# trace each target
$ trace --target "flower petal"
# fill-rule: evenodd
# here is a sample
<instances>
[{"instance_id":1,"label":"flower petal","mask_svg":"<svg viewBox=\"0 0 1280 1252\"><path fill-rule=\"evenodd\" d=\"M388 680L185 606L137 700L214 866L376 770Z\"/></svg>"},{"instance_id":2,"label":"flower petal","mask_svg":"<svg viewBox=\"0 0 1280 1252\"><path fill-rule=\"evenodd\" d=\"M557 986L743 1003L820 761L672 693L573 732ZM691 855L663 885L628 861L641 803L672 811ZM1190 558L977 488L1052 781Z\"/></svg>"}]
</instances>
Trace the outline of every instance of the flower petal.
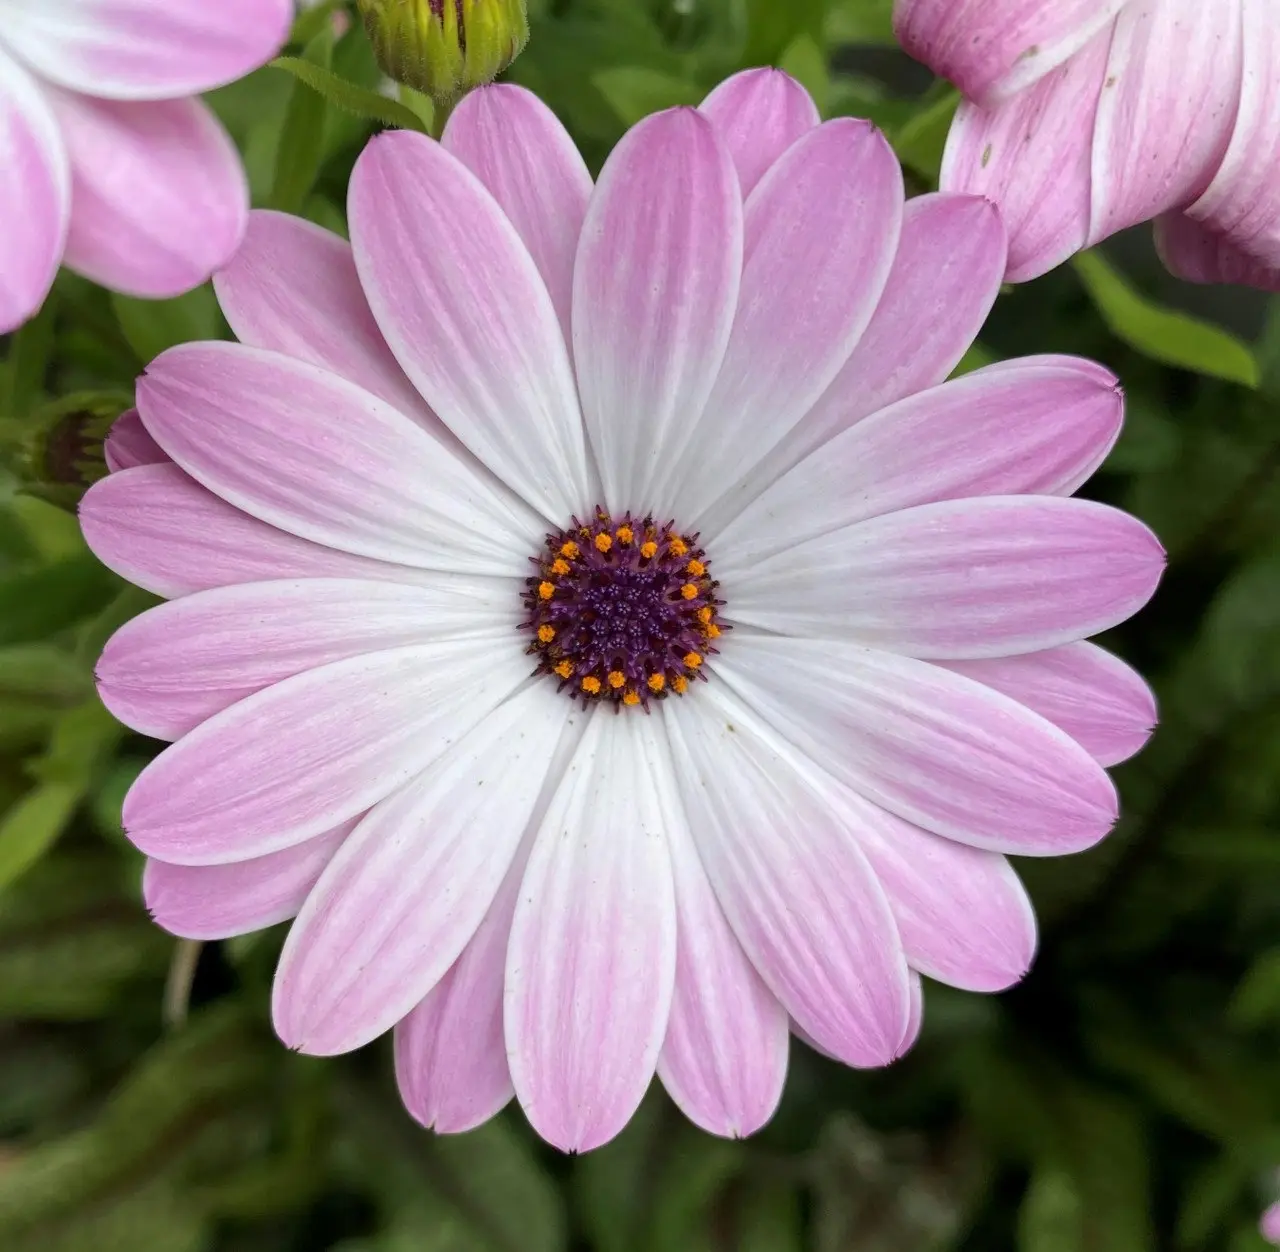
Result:
<instances>
[{"instance_id":1,"label":"flower petal","mask_svg":"<svg viewBox=\"0 0 1280 1252\"><path fill-rule=\"evenodd\" d=\"M703 101L698 109L711 120L733 158L744 199L749 196L766 172L790 145L821 122L819 112L807 90L788 73L769 67L744 70L725 79Z\"/></svg>"},{"instance_id":2,"label":"flower petal","mask_svg":"<svg viewBox=\"0 0 1280 1252\"><path fill-rule=\"evenodd\" d=\"M1227 237L1180 213L1169 213L1157 218L1155 224L1155 244L1161 259L1170 272L1185 280L1199 283L1244 285L1280 293L1280 260L1273 264L1263 263L1233 244Z\"/></svg>"},{"instance_id":3,"label":"flower petal","mask_svg":"<svg viewBox=\"0 0 1280 1252\"><path fill-rule=\"evenodd\" d=\"M258 856L300 843L372 807L421 772L519 687L529 669L516 640L509 642L454 641L396 649L353 658L296 675L245 699L210 719L166 750L141 773L125 799L122 821L131 840L147 854L178 864L212 864Z\"/></svg>"},{"instance_id":4,"label":"flower petal","mask_svg":"<svg viewBox=\"0 0 1280 1252\"><path fill-rule=\"evenodd\" d=\"M583 718L571 718L563 729L547 774L547 781L497 895L472 939L441 980L395 1029L396 1078L405 1106L420 1123L443 1134L470 1130L496 1114L514 1095L506 1048L504 1024L504 977L512 920L532 845L554 793L554 782L561 779L581 737Z\"/></svg>"},{"instance_id":5,"label":"flower petal","mask_svg":"<svg viewBox=\"0 0 1280 1252\"><path fill-rule=\"evenodd\" d=\"M1280 279L1280 154L1274 139L1280 131L1280 29L1271 0L1239 0L1243 27L1242 89L1234 129L1227 151L1209 187L1188 212L1214 233L1227 235L1228 242L1261 265L1265 279L1259 283L1255 274L1222 281L1245 281L1274 290Z\"/></svg>"},{"instance_id":6,"label":"flower petal","mask_svg":"<svg viewBox=\"0 0 1280 1252\"><path fill-rule=\"evenodd\" d=\"M726 917L755 968L794 1019L828 1053L852 1066L878 1066L893 1060L908 1020L907 968L888 903L875 876L850 834L834 795L837 789L722 685L713 684L698 692L697 698L662 707L681 790L701 858Z\"/></svg>"},{"instance_id":7,"label":"flower petal","mask_svg":"<svg viewBox=\"0 0 1280 1252\"><path fill-rule=\"evenodd\" d=\"M573 708L547 684L533 684L495 709L413 781L374 807L339 851L305 904L285 943L273 988L273 1020L278 1035L291 1047L313 1055L331 1055L355 1049L389 1029L419 1003L458 958L492 904L546 782L552 755Z\"/></svg>"},{"instance_id":8,"label":"flower petal","mask_svg":"<svg viewBox=\"0 0 1280 1252\"><path fill-rule=\"evenodd\" d=\"M317 367L278 354L227 343L190 343L168 350L152 363L138 385L138 407L148 430L181 467L222 498L262 520L301 537L356 554L433 570L523 576L538 535L536 519L518 502L422 428L363 389Z\"/></svg>"},{"instance_id":9,"label":"flower petal","mask_svg":"<svg viewBox=\"0 0 1280 1252\"><path fill-rule=\"evenodd\" d=\"M1089 234L1091 182L1090 162L1095 117L1106 74L1110 34L1108 29L1028 90L1007 101L987 107L962 101L948 137L940 175L941 190L984 195L999 207L1008 233L1008 282L1023 282L1049 271L1085 246Z\"/></svg>"},{"instance_id":10,"label":"flower petal","mask_svg":"<svg viewBox=\"0 0 1280 1252\"><path fill-rule=\"evenodd\" d=\"M995 496L929 504L881 516L814 538L755 564L748 576L725 570L721 581L733 620L783 633L818 638L841 638L918 657L972 659L1040 650L1098 633L1126 620L1151 598L1164 568L1164 552L1151 530L1124 512L1088 501L1045 497Z\"/></svg>"},{"instance_id":11,"label":"flower petal","mask_svg":"<svg viewBox=\"0 0 1280 1252\"><path fill-rule=\"evenodd\" d=\"M517 231L539 270L557 314L567 343L570 337L574 261L592 187L590 174L570 135L549 108L534 93L512 84L494 84L466 93L450 116L440 143L482 182Z\"/></svg>"},{"instance_id":12,"label":"flower petal","mask_svg":"<svg viewBox=\"0 0 1280 1252\"><path fill-rule=\"evenodd\" d=\"M1141 677L1120 659L1093 644L1080 642L1029 654L980 660L938 662L946 668L988 685L1023 704L1068 733L1105 767L1127 760L1144 746L1157 722L1156 698Z\"/></svg>"},{"instance_id":13,"label":"flower petal","mask_svg":"<svg viewBox=\"0 0 1280 1252\"><path fill-rule=\"evenodd\" d=\"M80 527L88 545L105 565L126 579L160 596L174 597L225 585L275 579L315 577L358 578L421 584L437 577L424 571L342 552L294 536L247 515L202 487L166 458L166 463L121 470L91 487L79 505Z\"/></svg>"},{"instance_id":14,"label":"flower petal","mask_svg":"<svg viewBox=\"0 0 1280 1252\"><path fill-rule=\"evenodd\" d=\"M1227 150L1239 107L1242 61L1240 0L1221 0L1211 5L1199 0L1134 0L1117 19L1094 131L1090 244L1195 199L1208 187Z\"/></svg>"},{"instance_id":15,"label":"flower petal","mask_svg":"<svg viewBox=\"0 0 1280 1252\"><path fill-rule=\"evenodd\" d=\"M57 121L44 93L34 80L0 49L0 167L5 172L0 181L0 220L5 224L0 236L0 335L13 331L39 309L53 282L62 257L70 214L71 179L67 158Z\"/></svg>"},{"instance_id":16,"label":"flower petal","mask_svg":"<svg viewBox=\"0 0 1280 1252\"><path fill-rule=\"evenodd\" d=\"M1021 979L1030 966L1036 947L1036 921L1028 895L1006 858L926 831L851 793L842 796L850 829L886 892L909 964L934 979L968 990L990 992L1006 989Z\"/></svg>"},{"instance_id":17,"label":"flower petal","mask_svg":"<svg viewBox=\"0 0 1280 1252\"><path fill-rule=\"evenodd\" d=\"M1078 52L1132 0L895 0L894 30L907 53L959 87L971 100L992 100L1023 91Z\"/></svg>"},{"instance_id":18,"label":"flower petal","mask_svg":"<svg viewBox=\"0 0 1280 1252\"><path fill-rule=\"evenodd\" d=\"M541 1136L563 1150L585 1151L612 1139L632 1116L651 1080L667 1024L676 960L676 916L661 797L670 793L669 765L650 718L614 717L595 711L538 831L514 916L506 968L506 1041L515 1090L529 1120Z\"/></svg>"},{"instance_id":19,"label":"flower petal","mask_svg":"<svg viewBox=\"0 0 1280 1252\"><path fill-rule=\"evenodd\" d=\"M209 108L196 99L140 103L98 100L68 92L55 92L52 98L67 147L72 173L72 207L64 263L93 281L129 295L155 299L174 297L199 285L232 256L244 234L248 211L248 186L236 147Z\"/></svg>"},{"instance_id":20,"label":"flower petal","mask_svg":"<svg viewBox=\"0 0 1280 1252\"><path fill-rule=\"evenodd\" d=\"M292 0L151 0L46 0L33 4L21 0L3 5L4 40L43 76L68 88L100 97L127 100L151 100L193 95L238 79L267 62L285 42L293 15Z\"/></svg>"},{"instance_id":21,"label":"flower petal","mask_svg":"<svg viewBox=\"0 0 1280 1252\"><path fill-rule=\"evenodd\" d=\"M869 322L886 283L898 244L903 208L901 168L881 133L865 121L839 118L813 129L788 149L759 184L746 205L744 263L737 312L721 372L701 417L691 423L675 511L692 526L714 501L748 473L790 432L836 377Z\"/></svg>"},{"instance_id":22,"label":"flower petal","mask_svg":"<svg viewBox=\"0 0 1280 1252\"><path fill-rule=\"evenodd\" d=\"M369 310L347 241L299 217L258 209L250 214L244 241L230 262L214 276L214 285L221 308L237 338L246 345L276 352L322 367L354 383L407 414L440 431L444 430L398 365Z\"/></svg>"},{"instance_id":23,"label":"flower petal","mask_svg":"<svg viewBox=\"0 0 1280 1252\"><path fill-rule=\"evenodd\" d=\"M520 584L514 581L441 575L423 587L347 579L259 582L207 591L151 609L123 625L108 642L95 670L100 697L116 718L137 731L161 739L177 739L218 712L261 689L306 670L372 652L447 639L498 637L504 630L514 635L520 616Z\"/></svg>"},{"instance_id":24,"label":"flower petal","mask_svg":"<svg viewBox=\"0 0 1280 1252\"><path fill-rule=\"evenodd\" d=\"M912 969L909 973L909 988L910 1002L908 1022L902 1039L899 1044L898 1054L900 1058L912 1049L917 1041L923 1024L923 1012L924 1008L922 980L919 973Z\"/></svg>"},{"instance_id":25,"label":"flower petal","mask_svg":"<svg viewBox=\"0 0 1280 1252\"><path fill-rule=\"evenodd\" d=\"M143 898L155 921L169 932L184 938L209 941L234 937L264 929L295 916L339 847L357 823L353 820L295 846L260 857L218 865L184 866L148 859L143 879Z\"/></svg>"},{"instance_id":26,"label":"flower petal","mask_svg":"<svg viewBox=\"0 0 1280 1252\"><path fill-rule=\"evenodd\" d=\"M674 1101L697 1126L713 1134L738 1138L755 1132L771 1118L781 1096L787 1068L789 1027L787 1014L760 978L730 928L704 868L681 804L669 805L667 832L675 883L677 918L677 956L675 986L666 1034L658 1063L658 1075Z\"/></svg>"},{"instance_id":27,"label":"flower petal","mask_svg":"<svg viewBox=\"0 0 1280 1252\"><path fill-rule=\"evenodd\" d=\"M136 408L123 412L112 425L104 442L103 453L109 471L113 473L142 465L167 463L170 459L146 431Z\"/></svg>"},{"instance_id":28,"label":"flower petal","mask_svg":"<svg viewBox=\"0 0 1280 1252\"><path fill-rule=\"evenodd\" d=\"M742 203L732 164L712 125L694 110L678 109L651 116L628 132L607 161L588 211L578 251L573 299L574 349L584 418L602 479L606 506L618 510L634 507L637 500L664 516L673 506L670 485L689 423L702 412L723 359L736 307L742 259Z\"/></svg>"},{"instance_id":29,"label":"flower petal","mask_svg":"<svg viewBox=\"0 0 1280 1252\"><path fill-rule=\"evenodd\" d=\"M582 426L569 356L548 291L517 231L481 183L454 157L425 136L392 130L373 137L359 159L351 178L348 209L355 260L374 316L399 363L441 419L500 479L557 525L594 504Z\"/></svg>"},{"instance_id":30,"label":"flower petal","mask_svg":"<svg viewBox=\"0 0 1280 1252\"><path fill-rule=\"evenodd\" d=\"M1106 772L1069 736L1017 702L978 683L928 663L841 643L741 636L715 663L715 670L764 720L854 792L923 829L981 848L1020 855L1059 855L1089 847L1108 833L1117 816L1116 792Z\"/></svg>"},{"instance_id":31,"label":"flower petal","mask_svg":"<svg viewBox=\"0 0 1280 1252\"><path fill-rule=\"evenodd\" d=\"M1069 358L1028 358L975 372L903 400L842 431L751 502L715 542L717 573L730 578L767 557L804 541L872 517L946 499L1015 494L1071 494L1100 466L1119 434L1124 400L1113 375L1093 363Z\"/></svg>"}]
</instances>

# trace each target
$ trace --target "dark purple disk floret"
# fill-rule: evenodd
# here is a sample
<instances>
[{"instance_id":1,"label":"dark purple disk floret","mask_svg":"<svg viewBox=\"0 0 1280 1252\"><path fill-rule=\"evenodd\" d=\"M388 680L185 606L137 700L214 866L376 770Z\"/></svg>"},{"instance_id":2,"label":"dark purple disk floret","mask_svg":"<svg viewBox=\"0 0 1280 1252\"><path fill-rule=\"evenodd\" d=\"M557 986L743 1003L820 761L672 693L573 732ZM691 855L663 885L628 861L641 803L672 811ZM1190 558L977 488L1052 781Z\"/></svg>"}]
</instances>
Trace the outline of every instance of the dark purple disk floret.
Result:
<instances>
[{"instance_id":1,"label":"dark purple disk floret","mask_svg":"<svg viewBox=\"0 0 1280 1252\"><path fill-rule=\"evenodd\" d=\"M589 524L574 518L567 529L547 535L543 551L531 559L539 571L527 580L524 601L528 615L521 627L532 635L528 651L538 656L538 672L558 678L561 689L583 700L646 707L651 700L684 694L692 680L706 677L702 667L706 656L716 651L713 641L727 628L718 618L724 601L717 599L706 556L695 535L680 535L672 522L657 525L651 515L638 520L629 513L617 519L598 509Z\"/></svg>"}]
</instances>

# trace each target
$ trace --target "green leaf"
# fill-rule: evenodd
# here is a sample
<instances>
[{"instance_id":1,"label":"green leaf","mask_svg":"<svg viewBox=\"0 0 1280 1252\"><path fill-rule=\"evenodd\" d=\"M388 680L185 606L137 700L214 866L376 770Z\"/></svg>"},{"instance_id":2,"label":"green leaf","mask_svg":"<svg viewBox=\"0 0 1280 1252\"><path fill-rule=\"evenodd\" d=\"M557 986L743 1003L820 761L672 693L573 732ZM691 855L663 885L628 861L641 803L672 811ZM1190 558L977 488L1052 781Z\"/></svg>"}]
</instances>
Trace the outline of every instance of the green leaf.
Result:
<instances>
[{"instance_id":1,"label":"green leaf","mask_svg":"<svg viewBox=\"0 0 1280 1252\"><path fill-rule=\"evenodd\" d=\"M1268 1022L1280 1021L1280 948L1272 948L1258 956L1237 988L1229 1009L1230 1019L1243 1026L1255 1026Z\"/></svg>"},{"instance_id":2,"label":"green leaf","mask_svg":"<svg viewBox=\"0 0 1280 1252\"><path fill-rule=\"evenodd\" d=\"M748 66L776 64L786 48L801 34L808 33L816 39L821 37L826 7L825 0L790 0L786 3L780 3L776 0L747 0L749 28L749 40L743 56L743 63Z\"/></svg>"},{"instance_id":3,"label":"green leaf","mask_svg":"<svg viewBox=\"0 0 1280 1252\"><path fill-rule=\"evenodd\" d=\"M958 91L948 90L937 100L917 113L889 136L900 161L932 187L937 185L946 141L960 98Z\"/></svg>"},{"instance_id":4,"label":"green leaf","mask_svg":"<svg viewBox=\"0 0 1280 1252\"><path fill-rule=\"evenodd\" d=\"M111 299L121 329L142 364L147 364L169 348L185 342L223 338L225 331L216 297L210 284L206 284L178 297L168 300L147 300L113 293Z\"/></svg>"},{"instance_id":5,"label":"green leaf","mask_svg":"<svg viewBox=\"0 0 1280 1252\"><path fill-rule=\"evenodd\" d=\"M695 84L658 71L639 67L622 67L614 69L597 71L591 80L623 122L629 127L651 113L675 106L697 104L704 94Z\"/></svg>"},{"instance_id":6,"label":"green leaf","mask_svg":"<svg viewBox=\"0 0 1280 1252\"><path fill-rule=\"evenodd\" d=\"M829 9L826 26L826 36L829 43L893 47L896 42L892 24L893 0L838 0Z\"/></svg>"},{"instance_id":7,"label":"green leaf","mask_svg":"<svg viewBox=\"0 0 1280 1252\"><path fill-rule=\"evenodd\" d=\"M337 107L362 118L389 126L424 132L425 128L421 118L407 107L374 91L356 86L328 70L297 57L281 56L268 63L273 67L287 71Z\"/></svg>"},{"instance_id":8,"label":"green leaf","mask_svg":"<svg viewBox=\"0 0 1280 1252\"><path fill-rule=\"evenodd\" d=\"M119 580L88 553L43 566L0 575L0 646L44 640L80 622L100 610L118 592Z\"/></svg>"},{"instance_id":9,"label":"green leaf","mask_svg":"<svg viewBox=\"0 0 1280 1252\"><path fill-rule=\"evenodd\" d=\"M1260 382L1258 362L1248 345L1230 333L1206 321L1162 307L1138 292L1097 250L1077 254L1073 265L1107 326L1118 338L1152 359L1171 366L1255 388Z\"/></svg>"},{"instance_id":10,"label":"green leaf","mask_svg":"<svg viewBox=\"0 0 1280 1252\"><path fill-rule=\"evenodd\" d=\"M313 90L301 80L294 83L280 136L275 179L270 203L273 209L297 215L306 201L318 177L323 155L328 102L324 95ZM330 70L334 45L332 22L325 22L303 51L303 61L325 72Z\"/></svg>"},{"instance_id":11,"label":"green leaf","mask_svg":"<svg viewBox=\"0 0 1280 1252\"><path fill-rule=\"evenodd\" d=\"M1084 1202L1071 1175L1061 1168L1047 1167L1036 1172L1019 1211L1018 1236L1018 1252L1086 1252L1083 1234Z\"/></svg>"},{"instance_id":12,"label":"green leaf","mask_svg":"<svg viewBox=\"0 0 1280 1252\"><path fill-rule=\"evenodd\" d=\"M82 797L79 788L63 783L47 783L32 790L0 819L0 890L5 889L35 863L62 833Z\"/></svg>"},{"instance_id":13,"label":"green leaf","mask_svg":"<svg viewBox=\"0 0 1280 1252\"><path fill-rule=\"evenodd\" d=\"M810 34L801 33L785 50L779 60L779 68L792 75L806 88L816 104L820 115L827 116L831 101L832 87L830 70L824 50Z\"/></svg>"}]
</instances>

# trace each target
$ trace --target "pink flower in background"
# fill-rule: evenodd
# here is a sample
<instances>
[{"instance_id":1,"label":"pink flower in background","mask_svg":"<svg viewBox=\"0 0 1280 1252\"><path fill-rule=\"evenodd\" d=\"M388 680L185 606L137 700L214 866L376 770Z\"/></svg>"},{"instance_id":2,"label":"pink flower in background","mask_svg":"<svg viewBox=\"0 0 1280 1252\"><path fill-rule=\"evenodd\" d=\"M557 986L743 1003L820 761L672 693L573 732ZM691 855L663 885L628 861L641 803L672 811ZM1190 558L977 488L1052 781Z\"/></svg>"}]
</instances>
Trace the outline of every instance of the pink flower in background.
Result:
<instances>
[{"instance_id":1,"label":"pink flower in background","mask_svg":"<svg viewBox=\"0 0 1280 1252\"><path fill-rule=\"evenodd\" d=\"M1259 1225L1260 1234L1264 1239L1280 1248L1280 1200L1269 1206L1262 1215Z\"/></svg>"},{"instance_id":2,"label":"pink flower in background","mask_svg":"<svg viewBox=\"0 0 1280 1252\"><path fill-rule=\"evenodd\" d=\"M1280 25L1274 0L895 0L895 25L906 50L966 93L949 138L940 179L944 189L987 195L1002 207L1010 235L1009 280L1022 281L1044 273L1075 253L1129 226L1156 218L1157 246L1171 271L1194 281L1243 283L1280 291Z\"/></svg>"},{"instance_id":3,"label":"pink flower in background","mask_svg":"<svg viewBox=\"0 0 1280 1252\"><path fill-rule=\"evenodd\" d=\"M287 37L293 6L289 0L0 0L0 311L0 333L10 332L39 309L62 262L105 287L148 298L171 297L198 285L231 256L243 235L249 203L240 158L227 134L196 94L244 75L272 57Z\"/></svg>"},{"instance_id":4,"label":"pink flower in background","mask_svg":"<svg viewBox=\"0 0 1280 1252\"><path fill-rule=\"evenodd\" d=\"M944 383L990 311L1005 267L1005 239L997 212L981 198L933 194L905 204L898 162L869 123L819 120L804 90L776 70L731 78L701 106L650 116L621 140L595 187L568 136L542 103L518 87L488 87L462 100L440 144L403 131L374 138L351 177L350 245L302 220L260 212L216 290L241 344L185 344L152 363L108 450L119 469L84 498L83 532L108 566L172 601L133 620L109 642L97 670L103 700L130 727L174 742L138 779L124 806L128 835L147 854L146 901L164 927L194 938L233 936L294 917L274 985L274 1025L289 1046L323 1056L359 1047L394 1026L400 1091L416 1118L445 1132L474 1127L516 1096L539 1133L566 1150L596 1147L624 1127L655 1073L691 1119L717 1134L748 1134L769 1119L782 1090L791 1031L851 1066L883 1066L908 1049L920 1024L920 974L979 992L1003 989L1025 974L1036 946L1032 908L1005 856L1066 854L1094 845L1114 824L1117 797L1104 768L1139 749L1155 721L1151 693L1126 665L1083 639L1126 619L1153 594L1164 556L1148 529L1116 509L1068 498L1107 455L1122 422L1122 395L1106 369L1072 357L1028 357Z\"/></svg>"}]
</instances>

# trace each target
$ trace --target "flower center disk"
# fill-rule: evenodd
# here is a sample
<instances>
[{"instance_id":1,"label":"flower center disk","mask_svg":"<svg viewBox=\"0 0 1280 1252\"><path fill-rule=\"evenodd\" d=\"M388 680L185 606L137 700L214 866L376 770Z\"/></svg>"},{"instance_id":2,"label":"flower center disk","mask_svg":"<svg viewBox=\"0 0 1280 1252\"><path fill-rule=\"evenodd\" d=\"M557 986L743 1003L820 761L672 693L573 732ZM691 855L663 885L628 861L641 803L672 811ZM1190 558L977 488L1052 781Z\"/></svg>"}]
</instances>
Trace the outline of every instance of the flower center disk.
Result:
<instances>
[{"instance_id":1,"label":"flower center disk","mask_svg":"<svg viewBox=\"0 0 1280 1252\"><path fill-rule=\"evenodd\" d=\"M658 525L650 515L638 520L628 513L617 519L598 509L590 525L575 518L567 529L547 535L543 551L531 558L538 572L526 580L524 629L533 636L527 652L538 656L537 672L557 678L561 690L586 702L608 701L617 706L648 706L650 702L684 694L694 679L707 678L702 666L725 626L718 618L724 601L717 598L707 556L694 535L681 534L671 522Z\"/></svg>"}]
</instances>

